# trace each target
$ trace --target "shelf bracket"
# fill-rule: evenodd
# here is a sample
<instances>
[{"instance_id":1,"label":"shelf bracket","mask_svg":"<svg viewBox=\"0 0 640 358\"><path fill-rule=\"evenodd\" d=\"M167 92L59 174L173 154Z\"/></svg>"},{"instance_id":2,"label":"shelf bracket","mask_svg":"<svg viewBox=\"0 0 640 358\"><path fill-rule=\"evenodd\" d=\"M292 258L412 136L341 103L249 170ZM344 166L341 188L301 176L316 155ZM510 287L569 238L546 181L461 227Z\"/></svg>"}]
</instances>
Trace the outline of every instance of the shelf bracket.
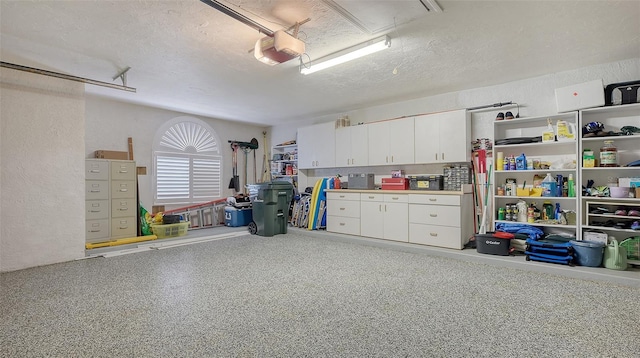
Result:
<instances>
[{"instance_id":1,"label":"shelf bracket","mask_svg":"<svg viewBox=\"0 0 640 358\"><path fill-rule=\"evenodd\" d=\"M128 66L129 67L127 67L112 78L115 82L116 78L120 78L122 80L123 86L127 87L126 86L127 78L127 72L132 68Z\"/></svg>"}]
</instances>

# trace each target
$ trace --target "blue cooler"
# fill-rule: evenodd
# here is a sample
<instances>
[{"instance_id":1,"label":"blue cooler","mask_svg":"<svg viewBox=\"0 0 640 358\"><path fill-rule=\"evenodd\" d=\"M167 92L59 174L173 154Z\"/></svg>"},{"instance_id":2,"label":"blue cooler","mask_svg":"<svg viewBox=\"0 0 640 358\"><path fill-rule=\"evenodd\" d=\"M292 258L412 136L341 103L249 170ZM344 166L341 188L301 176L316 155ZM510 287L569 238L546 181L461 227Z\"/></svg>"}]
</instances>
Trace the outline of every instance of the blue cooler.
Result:
<instances>
[{"instance_id":1,"label":"blue cooler","mask_svg":"<svg viewBox=\"0 0 640 358\"><path fill-rule=\"evenodd\" d=\"M603 257L605 244L600 242L581 240L583 241L571 240L570 242L573 248L577 264L583 266L597 267L601 266Z\"/></svg>"},{"instance_id":2,"label":"blue cooler","mask_svg":"<svg viewBox=\"0 0 640 358\"><path fill-rule=\"evenodd\" d=\"M247 226L253 219L252 208L237 209L233 207L225 207L225 225L231 227Z\"/></svg>"}]
</instances>

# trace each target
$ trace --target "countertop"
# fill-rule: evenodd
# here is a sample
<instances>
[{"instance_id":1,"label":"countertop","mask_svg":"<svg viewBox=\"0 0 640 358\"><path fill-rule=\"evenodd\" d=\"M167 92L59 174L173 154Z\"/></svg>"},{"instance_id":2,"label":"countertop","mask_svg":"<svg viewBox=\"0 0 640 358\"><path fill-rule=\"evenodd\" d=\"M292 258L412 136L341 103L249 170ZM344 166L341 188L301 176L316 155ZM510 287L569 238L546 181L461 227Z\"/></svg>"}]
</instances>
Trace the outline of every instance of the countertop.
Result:
<instances>
[{"instance_id":1,"label":"countertop","mask_svg":"<svg viewBox=\"0 0 640 358\"><path fill-rule=\"evenodd\" d=\"M326 189L325 192L341 192L350 193L348 192L357 193L372 193L395 194L411 194L434 195L458 195L471 194L471 191L466 192L462 191L455 191L433 190L385 190L377 189L373 190L359 189Z\"/></svg>"}]
</instances>

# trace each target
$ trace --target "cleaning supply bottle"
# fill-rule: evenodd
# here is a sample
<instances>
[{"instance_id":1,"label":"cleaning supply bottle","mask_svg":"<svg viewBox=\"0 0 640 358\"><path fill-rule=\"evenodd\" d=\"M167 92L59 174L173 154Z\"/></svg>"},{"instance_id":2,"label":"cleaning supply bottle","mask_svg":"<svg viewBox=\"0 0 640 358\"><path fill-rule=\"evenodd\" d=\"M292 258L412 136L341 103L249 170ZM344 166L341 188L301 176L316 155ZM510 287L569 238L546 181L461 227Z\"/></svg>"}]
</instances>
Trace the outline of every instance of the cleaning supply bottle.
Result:
<instances>
[{"instance_id":1,"label":"cleaning supply bottle","mask_svg":"<svg viewBox=\"0 0 640 358\"><path fill-rule=\"evenodd\" d=\"M568 197L576 197L575 188L574 180L572 174L569 174L568 181Z\"/></svg>"},{"instance_id":2,"label":"cleaning supply bottle","mask_svg":"<svg viewBox=\"0 0 640 358\"><path fill-rule=\"evenodd\" d=\"M547 121L548 122L547 129L542 132L542 142L554 142L555 140L555 134L551 119L548 118Z\"/></svg>"},{"instance_id":3,"label":"cleaning supply bottle","mask_svg":"<svg viewBox=\"0 0 640 358\"><path fill-rule=\"evenodd\" d=\"M555 220L560 221L561 219L561 212L560 203L556 203L555 206Z\"/></svg>"},{"instance_id":4,"label":"cleaning supply bottle","mask_svg":"<svg viewBox=\"0 0 640 358\"><path fill-rule=\"evenodd\" d=\"M542 196L547 197L551 197L556 195L557 189L557 185L556 181L549 172L546 176L541 183L543 190Z\"/></svg>"}]
</instances>

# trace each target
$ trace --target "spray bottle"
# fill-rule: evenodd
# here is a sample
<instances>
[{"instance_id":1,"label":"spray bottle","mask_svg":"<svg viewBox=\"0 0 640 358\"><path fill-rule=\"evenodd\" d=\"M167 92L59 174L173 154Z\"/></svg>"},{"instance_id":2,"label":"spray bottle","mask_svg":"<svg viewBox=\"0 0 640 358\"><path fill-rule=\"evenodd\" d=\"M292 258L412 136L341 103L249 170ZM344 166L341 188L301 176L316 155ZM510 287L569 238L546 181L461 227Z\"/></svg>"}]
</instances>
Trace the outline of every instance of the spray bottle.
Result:
<instances>
[{"instance_id":1,"label":"spray bottle","mask_svg":"<svg viewBox=\"0 0 640 358\"><path fill-rule=\"evenodd\" d=\"M575 186L572 174L569 174L567 185L568 185L568 197L575 197L576 195L575 190Z\"/></svg>"}]
</instances>

